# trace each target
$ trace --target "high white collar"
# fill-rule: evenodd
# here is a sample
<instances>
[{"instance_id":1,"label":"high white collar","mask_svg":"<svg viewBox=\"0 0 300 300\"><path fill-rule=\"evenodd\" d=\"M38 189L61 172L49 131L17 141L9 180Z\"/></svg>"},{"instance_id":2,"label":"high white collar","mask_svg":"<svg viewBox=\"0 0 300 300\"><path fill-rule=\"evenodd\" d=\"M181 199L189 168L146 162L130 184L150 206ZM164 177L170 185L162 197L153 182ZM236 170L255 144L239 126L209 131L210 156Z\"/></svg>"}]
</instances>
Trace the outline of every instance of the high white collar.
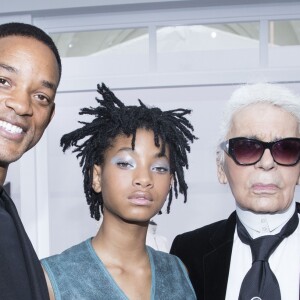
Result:
<instances>
[{"instance_id":1,"label":"high white collar","mask_svg":"<svg viewBox=\"0 0 300 300\"><path fill-rule=\"evenodd\" d=\"M243 210L238 206L236 206L236 212L241 222L245 227L249 233L252 238L256 238L260 236L267 235L272 235L277 234L292 216L295 211L296 204L294 200L288 209L283 212L274 214L260 214L245 210Z\"/></svg>"}]
</instances>

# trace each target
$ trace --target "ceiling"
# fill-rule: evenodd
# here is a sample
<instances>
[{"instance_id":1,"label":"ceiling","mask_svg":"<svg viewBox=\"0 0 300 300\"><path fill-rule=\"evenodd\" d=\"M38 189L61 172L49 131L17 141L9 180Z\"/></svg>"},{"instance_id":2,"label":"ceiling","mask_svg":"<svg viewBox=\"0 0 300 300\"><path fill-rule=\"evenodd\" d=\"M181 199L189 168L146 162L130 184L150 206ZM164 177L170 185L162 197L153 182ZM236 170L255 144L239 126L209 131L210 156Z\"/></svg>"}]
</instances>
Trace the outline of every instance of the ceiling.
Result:
<instances>
[{"instance_id":1,"label":"ceiling","mask_svg":"<svg viewBox=\"0 0 300 300\"><path fill-rule=\"evenodd\" d=\"M207 25L179 26L163 27L157 29L158 48L162 46L159 42L160 34L167 29L167 34L164 34L164 44L173 49L184 43L184 47L188 47L197 51L209 48L209 44L212 42L210 33L218 31L218 35L213 44L214 49L223 48L229 43L229 38L232 47L244 47L253 41L255 43L259 42L259 22L238 22L236 23L213 24ZM126 51L131 51L135 49L140 49L142 46L147 47L148 35L146 28L133 28L129 29L106 30L83 32L71 32L52 34L51 35L59 50L62 57L70 57L94 55L107 50L115 50L119 45L119 50ZM270 23L270 33L269 42L274 45L279 46L289 46L300 45L300 21L296 20L280 21Z\"/></svg>"},{"instance_id":2,"label":"ceiling","mask_svg":"<svg viewBox=\"0 0 300 300\"><path fill-rule=\"evenodd\" d=\"M4 1L1 4L1 8L0 15L16 14L22 14L27 13L33 16L45 16L58 15L90 13L130 11L143 10L152 10L161 9L180 8L203 7L238 5L279 4L287 5L290 3L299 3L300 0L289 0L285 1L281 0L83 0L64 1L58 0L47 1L27 0L16 0L12 1Z\"/></svg>"}]
</instances>

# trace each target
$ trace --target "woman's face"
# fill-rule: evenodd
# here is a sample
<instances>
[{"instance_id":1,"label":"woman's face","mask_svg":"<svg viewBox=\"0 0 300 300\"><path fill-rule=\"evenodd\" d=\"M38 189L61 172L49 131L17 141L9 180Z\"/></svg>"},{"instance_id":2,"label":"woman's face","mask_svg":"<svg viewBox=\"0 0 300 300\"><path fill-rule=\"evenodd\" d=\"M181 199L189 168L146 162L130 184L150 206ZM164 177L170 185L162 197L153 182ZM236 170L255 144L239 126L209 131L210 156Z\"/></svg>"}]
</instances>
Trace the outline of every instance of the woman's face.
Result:
<instances>
[{"instance_id":1,"label":"woman's face","mask_svg":"<svg viewBox=\"0 0 300 300\"><path fill-rule=\"evenodd\" d=\"M136 133L135 147L132 151L132 136L119 135L115 139L112 146L106 151L105 155L104 162L101 166L95 165L93 175L93 189L97 192L102 192L104 213L105 217L109 215L131 222L144 222L149 220L161 210L169 191L172 177L170 173L170 165L169 150L167 146L164 157L160 155L161 149L155 146L153 132L145 129L138 129Z\"/></svg>"}]
</instances>

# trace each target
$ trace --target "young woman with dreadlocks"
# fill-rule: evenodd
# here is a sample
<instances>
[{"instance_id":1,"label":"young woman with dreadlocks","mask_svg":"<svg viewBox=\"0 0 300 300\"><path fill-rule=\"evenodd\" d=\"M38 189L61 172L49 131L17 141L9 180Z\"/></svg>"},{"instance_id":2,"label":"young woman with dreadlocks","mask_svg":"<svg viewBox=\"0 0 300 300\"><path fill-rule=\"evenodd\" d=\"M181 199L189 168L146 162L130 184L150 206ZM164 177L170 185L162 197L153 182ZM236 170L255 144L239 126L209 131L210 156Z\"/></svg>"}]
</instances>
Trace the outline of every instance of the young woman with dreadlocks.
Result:
<instances>
[{"instance_id":1,"label":"young woman with dreadlocks","mask_svg":"<svg viewBox=\"0 0 300 300\"><path fill-rule=\"evenodd\" d=\"M183 264L176 256L155 250L145 244L147 229L150 219L160 212L167 197L167 212L169 212L173 194L177 198L178 192L183 194L186 202L187 186L184 177L184 168L188 167L187 153L190 149L189 143L194 141L193 127L185 117L191 110L179 109L164 111L156 107L148 107L139 100L139 106L126 106L103 84L98 86L98 92L102 95L103 100L96 99L99 104L96 108L83 108L79 114L95 116L92 122L80 122L83 126L63 136L60 143L64 151L70 147L74 147L73 152L77 153L84 176L84 189L92 218L99 220L102 212L103 220L97 235L59 254L42 260L43 266L48 279L49 291L52 299L90 299L116 300L121 299L173 299L197 299Z\"/></svg>"}]
</instances>

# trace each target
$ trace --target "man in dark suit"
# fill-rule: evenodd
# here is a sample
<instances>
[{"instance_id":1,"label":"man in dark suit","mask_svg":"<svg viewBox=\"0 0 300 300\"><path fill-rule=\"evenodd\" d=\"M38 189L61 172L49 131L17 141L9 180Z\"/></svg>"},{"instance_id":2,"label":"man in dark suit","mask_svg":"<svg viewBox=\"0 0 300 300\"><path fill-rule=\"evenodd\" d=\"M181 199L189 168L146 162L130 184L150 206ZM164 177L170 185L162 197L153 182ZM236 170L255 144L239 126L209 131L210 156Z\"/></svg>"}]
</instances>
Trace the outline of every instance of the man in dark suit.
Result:
<instances>
[{"instance_id":1,"label":"man in dark suit","mask_svg":"<svg viewBox=\"0 0 300 300\"><path fill-rule=\"evenodd\" d=\"M37 256L25 231L15 206L3 187L9 165L20 158L24 153L36 145L53 116L55 106L54 101L61 74L61 61L57 50L51 38L42 30L29 24L17 23L0 24L0 300L40 300L49 299L47 287L43 271Z\"/></svg>"},{"instance_id":2,"label":"man in dark suit","mask_svg":"<svg viewBox=\"0 0 300 300\"><path fill-rule=\"evenodd\" d=\"M229 185L236 203L236 211L231 214L229 218L177 236L174 240L171 249L171 253L177 255L185 264L198 298L202 300L247 300L254 299L273 300L277 299L288 300L299 300L300 248L299 208L294 198L295 186L299 184L300 168L300 98L286 88L275 84L262 83L239 87L228 102L221 129L221 138L217 153L218 176L220 183Z\"/></svg>"}]
</instances>

